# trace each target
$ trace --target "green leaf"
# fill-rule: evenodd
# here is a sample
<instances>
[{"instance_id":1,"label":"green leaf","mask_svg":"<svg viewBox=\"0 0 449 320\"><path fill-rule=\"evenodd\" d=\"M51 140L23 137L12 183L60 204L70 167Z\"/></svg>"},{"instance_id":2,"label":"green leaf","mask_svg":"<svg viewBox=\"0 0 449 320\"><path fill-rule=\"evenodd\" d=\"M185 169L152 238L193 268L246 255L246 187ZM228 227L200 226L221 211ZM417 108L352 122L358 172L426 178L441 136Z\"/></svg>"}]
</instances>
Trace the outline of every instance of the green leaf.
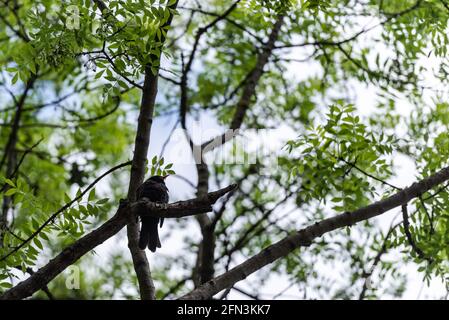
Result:
<instances>
[{"instance_id":1,"label":"green leaf","mask_svg":"<svg viewBox=\"0 0 449 320\"><path fill-rule=\"evenodd\" d=\"M11 188L5 192L6 197L7 196L10 196L16 193L17 191L17 189L13 188Z\"/></svg>"},{"instance_id":2,"label":"green leaf","mask_svg":"<svg viewBox=\"0 0 449 320\"><path fill-rule=\"evenodd\" d=\"M47 235L44 231L41 231L39 235L41 235L39 236L45 240L49 241L49 239Z\"/></svg>"},{"instance_id":3,"label":"green leaf","mask_svg":"<svg viewBox=\"0 0 449 320\"><path fill-rule=\"evenodd\" d=\"M12 288L12 284L7 282L1 282L0 285L0 287L6 288L7 289Z\"/></svg>"},{"instance_id":4,"label":"green leaf","mask_svg":"<svg viewBox=\"0 0 449 320\"><path fill-rule=\"evenodd\" d=\"M39 239L35 237L33 240L33 241L39 249L43 250L43 246L42 243L38 240Z\"/></svg>"},{"instance_id":5,"label":"green leaf","mask_svg":"<svg viewBox=\"0 0 449 320\"><path fill-rule=\"evenodd\" d=\"M105 71L104 69L100 71L95 75L95 79L97 79L101 78L101 77Z\"/></svg>"},{"instance_id":6,"label":"green leaf","mask_svg":"<svg viewBox=\"0 0 449 320\"><path fill-rule=\"evenodd\" d=\"M28 248L28 254L31 255L37 255L39 252L31 245L29 245Z\"/></svg>"},{"instance_id":7,"label":"green leaf","mask_svg":"<svg viewBox=\"0 0 449 320\"><path fill-rule=\"evenodd\" d=\"M12 187L15 188L16 187L13 181L7 178L5 179L5 183L6 183Z\"/></svg>"},{"instance_id":8,"label":"green leaf","mask_svg":"<svg viewBox=\"0 0 449 320\"><path fill-rule=\"evenodd\" d=\"M95 198L95 188L93 188L89 193L88 197L88 201L90 202L94 200Z\"/></svg>"},{"instance_id":9,"label":"green leaf","mask_svg":"<svg viewBox=\"0 0 449 320\"><path fill-rule=\"evenodd\" d=\"M84 214L86 215L90 214L89 213L86 207L82 205L79 205L79 211Z\"/></svg>"},{"instance_id":10,"label":"green leaf","mask_svg":"<svg viewBox=\"0 0 449 320\"><path fill-rule=\"evenodd\" d=\"M76 194L77 201L79 204L82 200L82 197L81 196L82 192L80 188L79 188Z\"/></svg>"},{"instance_id":11,"label":"green leaf","mask_svg":"<svg viewBox=\"0 0 449 320\"><path fill-rule=\"evenodd\" d=\"M71 202L71 200L70 196L66 193L64 193L64 201L67 203Z\"/></svg>"},{"instance_id":12,"label":"green leaf","mask_svg":"<svg viewBox=\"0 0 449 320\"><path fill-rule=\"evenodd\" d=\"M94 206L90 204L88 204L87 207L88 210L90 215L96 215L98 212L98 207Z\"/></svg>"},{"instance_id":13,"label":"green leaf","mask_svg":"<svg viewBox=\"0 0 449 320\"><path fill-rule=\"evenodd\" d=\"M101 205L107 203L109 200L109 198L104 198L99 200L95 203L98 205Z\"/></svg>"},{"instance_id":14,"label":"green leaf","mask_svg":"<svg viewBox=\"0 0 449 320\"><path fill-rule=\"evenodd\" d=\"M31 219L33 228L37 230L40 226L39 222L35 219L33 218Z\"/></svg>"},{"instance_id":15,"label":"green leaf","mask_svg":"<svg viewBox=\"0 0 449 320\"><path fill-rule=\"evenodd\" d=\"M14 84L18 81L19 77L19 73L16 73L13 78L12 77L11 83Z\"/></svg>"}]
</instances>

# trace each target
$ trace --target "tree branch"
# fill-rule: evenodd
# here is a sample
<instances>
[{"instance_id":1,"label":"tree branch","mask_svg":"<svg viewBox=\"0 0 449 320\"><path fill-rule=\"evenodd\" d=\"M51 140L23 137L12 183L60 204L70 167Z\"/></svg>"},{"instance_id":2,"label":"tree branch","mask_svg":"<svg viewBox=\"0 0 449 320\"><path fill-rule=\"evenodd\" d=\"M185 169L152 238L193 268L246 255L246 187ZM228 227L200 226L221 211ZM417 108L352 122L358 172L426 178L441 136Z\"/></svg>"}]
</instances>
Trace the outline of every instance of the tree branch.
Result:
<instances>
[{"instance_id":1,"label":"tree branch","mask_svg":"<svg viewBox=\"0 0 449 320\"><path fill-rule=\"evenodd\" d=\"M195 215L212 211L212 205L221 197L237 188L236 183L229 186L213 192L207 193L205 197L197 197L199 198L184 201L180 201L170 204L165 204L152 202L144 198L136 202L131 205L131 210L136 213L146 212L141 216L148 216L162 218L178 218Z\"/></svg>"},{"instance_id":2,"label":"tree branch","mask_svg":"<svg viewBox=\"0 0 449 320\"><path fill-rule=\"evenodd\" d=\"M71 245L66 248L59 254L27 279L21 282L0 296L0 300L15 299L23 299L31 295L35 292L43 288L60 273L66 268L74 263L85 254L116 234L126 225L129 220L135 221L134 216L129 214L132 210L133 204L128 204L124 200L120 205L115 215L101 226L81 238ZM185 210L189 212L203 213L208 211L218 198L234 189L236 185L231 185L223 189L208 194L205 198L183 201L172 204L163 209L147 201L139 201L139 203L146 203L151 210L152 214L160 214L164 217L168 216L162 212L165 210L170 213L173 217L181 217L180 210Z\"/></svg>"},{"instance_id":3,"label":"tree branch","mask_svg":"<svg viewBox=\"0 0 449 320\"><path fill-rule=\"evenodd\" d=\"M304 246L309 246L314 239L334 230L353 225L359 222L373 218L399 206L403 205L449 179L449 167L446 167L435 174L418 182L413 184L409 187L402 190L389 197L356 210L352 212L346 212L336 216L322 220L291 235L266 248L259 253L225 273L211 280L197 288L191 292L181 297L181 299L209 299L214 295L223 290L232 286L237 282L243 280L251 274L278 259L286 256L297 248Z\"/></svg>"},{"instance_id":4,"label":"tree branch","mask_svg":"<svg viewBox=\"0 0 449 320\"><path fill-rule=\"evenodd\" d=\"M255 89L263 73L264 68L268 62L284 21L284 14L279 14L273 27L267 42L258 56L254 67L249 74L246 80L241 97L238 103L232 120L230 126L230 130L223 134L203 144L199 147L192 147L192 142L190 143L195 160L197 164L196 166L198 175L197 194L200 197L208 192L209 169L203 158L204 153L208 152L232 139L236 135L243 122L246 112L250 105L252 99L255 95ZM198 215L197 219L201 228L203 238L198 253L197 265L195 269L199 271L195 276L195 284L204 283L212 278L214 274L214 261L215 245L216 239L214 230L216 223L212 221L207 215Z\"/></svg>"},{"instance_id":5,"label":"tree branch","mask_svg":"<svg viewBox=\"0 0 449 320\"><path fill-rule=\"evenodd\" d=\"M211 151L217 147L225 143L238 133L236 130L240 128L242 124L253 97L254 97L257 84L262 76L264 67L268 62L274 48L277 39L284 21L284 15L280 14L277 19L270 34L268 41L257 58L257 61L255 66L250 73L246 81L240 100L238 101L234 115L230 125L231 134L228 132L222 135L212 139L202 144L201 151L205 153Z\"/></svg>"},{"instance_id":6,"label":"tree branch","mask_svg":"<svg viewBox=\"0 0 449 320\"><path fill-rule=\"evenodd\" d=\"M145 77L136 135L128 193L128 200L132 202L136 200L136 192L138 188L143 182L145 174L145 170L150 140L150 136L155 104L158 88L158 70L154 74L150 64L145 66ZM139 285L141 300L155 300L155 288L151 276L151 272L148 260L145 251L141 250L138 245L139 239L139 223L134 219L129 219L127 226L128 245L132 258ZM169 16L159 29L165 30L169 27L174 16L171 10ZM151 61L160 61L160 55L151 54ZM167 8L173 10L177 8L178 0ZM160 51L165 41L165 35L160 38L161 46Z\"/></svg>"},{"instance_id":7,"label":"tree branch","mask_svg":"<svg viewBox=\"0 0 449 320\"><path fill-rule=\"evenodd\" d=\"M373 260L373 262L368 272L364 272L363 276L365 279L363 284L362 289L358 298L360 300L364 300L366 295L367 290L369 286L370 277L371 277L375 268L379 263L380 262L382 257L387 251L387 242L393 231L401 224L391 225L386 235L385 236L384 240L380 249L377 253Z\"/></svg>"},{"instance_id":8,"label":"tree branch","mask_svg":"<svg viewBox=\"0 0 449 320\"><path fill-rule=\"evenodd\" d=\"M48 287L46 286L44 286L41 290L46 294L49 300L55 300L54 296L53 295L50 291ZM33 269L29 267L24 270L23 271L21 266L19 266L14 267L18 270L25 272L31 275L33 275L35 273Z\"/></svg>"},{"instance_id":9,"label":"tree branch","mask_svg":"<svg viewBox=\"0 0 449 320\"><path fill-rule=\"evenodd\" d=\"M98 228L78 240L73 244L66 248L53 259L37 271L27 279L21 282L0 296L0 300L10 300L23 299L31 295L37 291L43 288L52 280L69 266L74 263L85 254L116 234L125 226L128 219L126 207L122 205L114 216Z\"/></svg>"},{"instance_id":10,"label":"tree branch","mask_svg":"<svg viewBox=\"0 0 449 320\"><path fill-rule=\"evenodd\" d=\"M403 222L404 232L409 243L413 250L417 254L420 259L427 260L428 260L431 264L432 260L431 258L427 258L424 253L418 246L415 242L412 235L410 231L410 226L408 213L407 204L403 204L401 208L402 208L402 212Z\"/></svg>"}]
</instances>

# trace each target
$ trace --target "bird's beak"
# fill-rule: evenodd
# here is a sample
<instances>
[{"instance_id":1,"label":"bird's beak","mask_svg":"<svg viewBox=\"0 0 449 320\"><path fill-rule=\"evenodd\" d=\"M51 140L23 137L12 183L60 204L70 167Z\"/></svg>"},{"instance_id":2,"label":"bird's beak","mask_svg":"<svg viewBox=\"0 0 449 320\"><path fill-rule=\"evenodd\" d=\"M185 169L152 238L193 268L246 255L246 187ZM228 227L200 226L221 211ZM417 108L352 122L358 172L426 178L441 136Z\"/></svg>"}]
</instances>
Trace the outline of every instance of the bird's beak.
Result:
<instances>
[{"instance_id":1,"label":"bird's beak","mask_svg":"<svg viewBox=\"0 0 449 320\"><path fill-rule=\"evenodd\" d=\"M169 175L165 175L166 176L163 176L164 181Z\"/></svg>"}]
</instances>

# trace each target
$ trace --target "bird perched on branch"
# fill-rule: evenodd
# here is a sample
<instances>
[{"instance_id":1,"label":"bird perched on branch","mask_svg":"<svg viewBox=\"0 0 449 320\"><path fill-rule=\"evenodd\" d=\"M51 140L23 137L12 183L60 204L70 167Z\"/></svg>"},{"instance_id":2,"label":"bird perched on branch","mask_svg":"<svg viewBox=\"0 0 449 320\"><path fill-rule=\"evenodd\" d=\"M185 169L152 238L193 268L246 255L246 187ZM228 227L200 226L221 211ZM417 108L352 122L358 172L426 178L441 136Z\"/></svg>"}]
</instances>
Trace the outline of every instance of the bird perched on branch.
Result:
<instances>
[{"instance_id":1,"label":"bird perched on branch","mask_svg":"<svg viewBox=\"0 0 449 320\"><path fill-rule=\"evenodd\" d=\"M143 183L137 190L137 199L147 198L149 201L160 203L168 203L169 200L168 189L165 184L165 180L167 176L152 176ZM140 233L139 244L139 248L143 250L147 247L153 252L155 252L156 248L160 248L161 245L158 233L158 223L162 228L163 222L163 218L141 216L142 225Z\"/></svg>"}]
</instances>

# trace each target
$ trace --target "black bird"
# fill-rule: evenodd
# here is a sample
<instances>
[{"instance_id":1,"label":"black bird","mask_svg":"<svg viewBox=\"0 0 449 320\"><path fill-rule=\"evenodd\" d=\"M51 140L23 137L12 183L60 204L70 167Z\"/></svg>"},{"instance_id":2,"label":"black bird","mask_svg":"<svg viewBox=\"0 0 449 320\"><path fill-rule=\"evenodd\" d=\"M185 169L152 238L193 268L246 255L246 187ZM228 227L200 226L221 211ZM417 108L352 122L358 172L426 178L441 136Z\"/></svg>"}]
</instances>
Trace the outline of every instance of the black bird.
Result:
<instances>
[{"instance_id":1,"label":"black bird","mask_svg":"<svg viewBox=\"0 0 449 320\"><path fill-rule=\"evenodd\" d=\"M152 176L143 183L137 190L137 199L148 198L150 201L160 203L168 203L169 199L168 190L164 181L167 176ZM149 250L155 253L156 248L160 248L161 245L158 233L158 223L162 228L163 218L141 216L142 225L140 233L139 248L143 250L148 246Z\"/></svg>"}]
</instances>

